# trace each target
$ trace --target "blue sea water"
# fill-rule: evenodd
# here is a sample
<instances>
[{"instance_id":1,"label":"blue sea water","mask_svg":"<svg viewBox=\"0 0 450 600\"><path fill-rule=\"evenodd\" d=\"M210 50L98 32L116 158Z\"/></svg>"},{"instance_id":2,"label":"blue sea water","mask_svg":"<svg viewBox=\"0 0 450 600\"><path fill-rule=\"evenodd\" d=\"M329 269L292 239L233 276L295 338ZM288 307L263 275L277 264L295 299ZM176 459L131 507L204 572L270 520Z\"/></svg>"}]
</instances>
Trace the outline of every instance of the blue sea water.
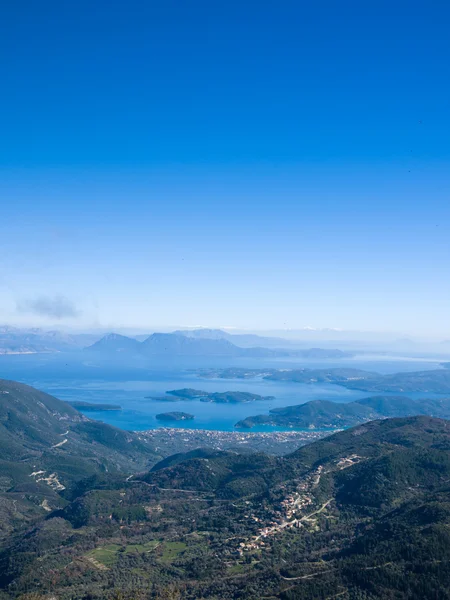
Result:
<instances>
[{"instance_id":1,"label":"blue sea water","mask_svg":"<svg viewBox=\"0 0 450 600\"><path fill-rule=\"evenodd\" d=\"M168 425L156 420L155 415L162 412L181 411L193 414L196 419L186 422L176 422L169 425L182 428L232 431L236 422L252 415L266 413L273 408L299 404L316 399L323 399L338 402L348 402L368 396L367 392L358 391L331 384L302 384L290 382L269 381L259 378L240 380L200 379L194 370L209 367L221 368L234 367L257 368L275 367L280 368L315 368L350 367L383 373L437 369L440 361L405 357L361 356L351 359L311 361L303 360L294 361L233 359L194 359L154 360L144 368L126 365L120 362L97 364L84 360L79 354L69 355L21 355L0 357L0 378L13 379L33 386L64 400L78 400L94 403L119 404L123 409L119 411L86 411L87 416L127 430L146 430ZM273 396L274 399L242 404L224 404L206 403L196 400L169 402L156 401L145 397L163 396L167 390L192 387L210 392L239 391L250 392L264 396ZM262 427L251 431L281 430L273 427ZM411 397L420 398L424 394L407 394Z\"/></svg>"}]
</instances>

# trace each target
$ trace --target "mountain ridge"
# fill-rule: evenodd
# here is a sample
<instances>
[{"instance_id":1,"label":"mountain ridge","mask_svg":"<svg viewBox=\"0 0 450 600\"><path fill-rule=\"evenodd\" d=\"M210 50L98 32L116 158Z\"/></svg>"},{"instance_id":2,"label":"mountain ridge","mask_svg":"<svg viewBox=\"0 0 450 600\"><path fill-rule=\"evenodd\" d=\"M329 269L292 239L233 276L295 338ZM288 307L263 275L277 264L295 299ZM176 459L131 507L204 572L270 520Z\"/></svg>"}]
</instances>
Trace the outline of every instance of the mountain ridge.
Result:
<instances>
[{"instance_id":1,"label":"mountain ridge","mask_svg":"<svg viewBox=\"0 0 450 600\"><path fill-rule=\"evenodd\" d=\"M259 357L264 358L288 356L310 358L344 358L352 354L338 350L327 350L319 348L313 348L300 350L296 349L270 348L259 346L239 346L234 343L232 335L211 337L194 336L184 335L181 331L170 333L154 333L141 341L114 333L108 334L90 346L85 348L84 352L92 352L98 355L102 353L113 355L119 353L146 357L157 356L213 356L236 357Z\"/></svg>"},{"instance_id":2,"label":"mountain ridge","mask_svg":"<svg viewBox=\"0 0 450 600\"><path fill-rule=\"evenodd\" d=\"M87 477L107 472L128 473L138 471L155 463L160 457L153 445L132 432L126 432L108 425L88 419L69 404L30 386L9 380L0 380L0 517L7 532L9 518L2 510L8 510L17 500L24 511L17 510L18 518L26 521L27 515L46 514L41 503L46 500L46 506L60 506L78 482ZM0 525L0 538L3 529Z\"/></svg>"},{"instance_id":3,"label":"mountain ridge","mask_svg":"<svg viewBox=\"0 0 450 600\"><path fill-rule=\"evenodd\" d=\"M26 598L20 594L34 592L39 600L49 593L59 600L75 598L106 600L189 599L222 600L263 598L302 599L328 598L344 591L349 600L445 599L450 579L450 455L450 422L425 416L373 421L332 435L283 457L200 449L166 458L147 471L126 478L119 474L101 473L79 482L70 499L27 528L16 528L9 538L0 539L0 598Z\"/></svg>"}]
</instances>

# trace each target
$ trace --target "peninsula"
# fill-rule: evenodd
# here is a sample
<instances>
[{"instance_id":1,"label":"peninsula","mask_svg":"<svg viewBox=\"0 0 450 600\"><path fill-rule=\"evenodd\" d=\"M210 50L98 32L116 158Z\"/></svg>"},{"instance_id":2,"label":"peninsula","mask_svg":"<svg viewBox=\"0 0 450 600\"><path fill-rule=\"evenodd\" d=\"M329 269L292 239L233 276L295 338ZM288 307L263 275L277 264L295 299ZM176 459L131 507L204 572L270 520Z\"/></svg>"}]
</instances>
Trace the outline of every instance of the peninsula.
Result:
<instances>
[{"instance_id":1,"label":"peninsula","mask_svg":"<svg viewBox=\"0 0 450 600\"><path fill-rule=\"evenodd\" d=\"M68 403L74 408L81 411L119 411L123 408L119 405L100 403L99 404L86 402L87 401L69 401Z\"/></svg>"}]
</instances>

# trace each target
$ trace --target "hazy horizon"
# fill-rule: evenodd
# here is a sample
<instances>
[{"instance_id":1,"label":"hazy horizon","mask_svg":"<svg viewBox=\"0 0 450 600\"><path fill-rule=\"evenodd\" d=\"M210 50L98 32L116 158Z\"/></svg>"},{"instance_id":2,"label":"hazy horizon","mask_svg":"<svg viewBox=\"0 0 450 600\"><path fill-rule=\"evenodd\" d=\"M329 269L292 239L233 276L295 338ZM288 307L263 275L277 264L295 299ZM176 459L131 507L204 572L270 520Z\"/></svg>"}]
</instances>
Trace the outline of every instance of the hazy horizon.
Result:
<instances>
[{"instance_id":1,"label":"hazy horizon","mask_svg":"<svg viewBox=\"0 0 450 600\"><path fill-rule=\"evenodd\" d=\"M419 346L423 344L450 344L450 333L447 338L444 333L437 335L418 335L410 332L392 331L379 331L349 330L334 328L318 328L306 327L294 329L273 329L241 328L228 326L178 325L143 325L139 327L128 327L120 324L100 325L92 327L86 326L66 325L55 323L30 321L22 323L0 322L0 329L7 328L22 330L57 331L72 335L82 334L102 336L111 333L127 336L134 336L151 335L155 333L173 333L178 331L207 330L220 330L232 335L255 335L263 337L270 337L315 344L325 343L346 344L357 343L378 344L396 344L405 348L410 344Z\"/></svg>"}]
</instances>

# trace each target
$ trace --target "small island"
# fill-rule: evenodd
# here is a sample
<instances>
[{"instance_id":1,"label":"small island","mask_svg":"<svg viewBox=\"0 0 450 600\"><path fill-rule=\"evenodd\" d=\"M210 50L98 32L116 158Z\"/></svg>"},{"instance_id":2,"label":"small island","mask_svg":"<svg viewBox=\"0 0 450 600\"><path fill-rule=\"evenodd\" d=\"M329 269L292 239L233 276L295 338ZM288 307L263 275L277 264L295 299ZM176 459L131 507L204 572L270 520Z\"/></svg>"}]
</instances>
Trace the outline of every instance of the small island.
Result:
<instances>
[{"instance_id":1,"label":"small island","mask_svg":"<svg viewBox=\"0 0 450 600\"><path fill-rule=\"evenodd\" d=\"M188 413L182 412L178 412L170 412L157 414L156 417L157 420L166 421L181 421L192 420L194 419L194 415Z\"/></svg>"},{"instance_id":2,"label":"small island","mask_svg":"<svg viewBox=\"0 0 450 600\"><path fill-rule=\"evenodd\" d=\"M171 390L166 392L166 396L146 396L145 399L150 399L155 401L166 402L174 402L190 400L198 400L208 396L208 392L203 391L190 388L185 388L177 390Z\"/></svg>"},{"instance_id":3,"label":"small island","mask_svg":"<svg viewBox=\"0 0 450 600\"><path fill-rule=\"evenodd\" d=\"M70 401L69 404L74 408L78 410L85 411L119 411L123 408L119 405L100 403L99 404L82 401Z\"/></svg>"}]
</instances>

